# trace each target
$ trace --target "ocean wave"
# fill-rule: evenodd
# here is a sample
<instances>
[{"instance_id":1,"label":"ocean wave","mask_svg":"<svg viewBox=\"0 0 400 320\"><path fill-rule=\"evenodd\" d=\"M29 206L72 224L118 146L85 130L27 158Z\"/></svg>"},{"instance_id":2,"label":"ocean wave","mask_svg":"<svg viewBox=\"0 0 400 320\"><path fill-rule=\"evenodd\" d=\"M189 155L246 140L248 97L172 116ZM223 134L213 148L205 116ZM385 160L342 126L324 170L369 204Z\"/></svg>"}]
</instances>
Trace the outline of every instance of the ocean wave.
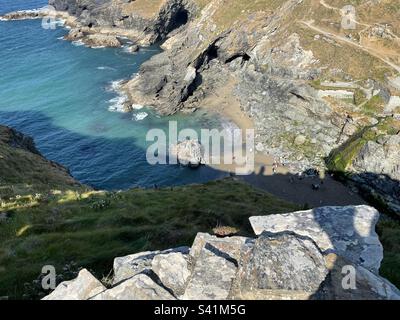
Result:
<instances>
[{"instance_id":1,"label":"ocean wave","mask_svg":"<svg viewBox=\"0 0 400 320\"><path fill-rule=\"evenodd\" d=\"M148 114L149 113L143 112L138 112L140 113L133 114L133 115L132 119L136 121L140 121L146 118L147 118Z\"/></svg>"},{"instance_id":2,"label":"ocean wave","mask_svg":"<svg viewBox=\"0 0 400 320\"><path fill-rule=\"evenodd\" d=\"M116 69L108 66L100 66L95 69L102 70L109 70L116 71Z\"/></svg>"},{"instance_id":3,"label":"ocean wave","mask_svg":"<svg viewBox=\"0 0 400 320\"><path fill-rule=\"evenodd\" d=\"M72 45L77 46L84 46L84 44L82 40L76 40L78 41L74 41L73 40Z\"/></svg>"},{"instance_id":4,"label":"ocean wave","mask_svg":"<svg viewBox=\"0 0 400 320\"><path fill-rule=\"evenodd\" d=\"M144 106L138 104L134 104L130 107L132 107L132 109L136 110L140 110L144 108Z\"/></svg>"},{"instance_id":5,"label":"ocean wave","mask_svg":"<svg viewBox=\"0 0 400 320\"><path fill-rule=\"evenodd\" d=\"M112 104L109 106L108 110L112 112L125 112L125 105L128 100L128 99L127 95L122 92L121 91L121 84L122 84L124 80L115 80L117 81L112 81L108 87L105 89L108 91L117 93L118 96L108 101L108 102Z\"/></svg>"},{"instance_id":6,"label":"ocean wave","mask_svg":"<svg viewBox=\"0 0 400 320\"><path fill-rule=\"evenodd\" d=\"M108 109L109 111L114 112L125 112L125 104L127 101L127 96L123 95L121 95L109 100L109 104L110 102L111 104Z\"/></svg>"},{"instance_id":7,"label":"ocean wave","mask_svg":"<svg viewBox=\"0 0 400 320\"><path fill-rule=\"evenodd\" d=\"M110 82L109 86L105 89L108 91L116 92L119 93L121 89L121 86L124 80L117 80Z\"/></svg>"}]
</instances>

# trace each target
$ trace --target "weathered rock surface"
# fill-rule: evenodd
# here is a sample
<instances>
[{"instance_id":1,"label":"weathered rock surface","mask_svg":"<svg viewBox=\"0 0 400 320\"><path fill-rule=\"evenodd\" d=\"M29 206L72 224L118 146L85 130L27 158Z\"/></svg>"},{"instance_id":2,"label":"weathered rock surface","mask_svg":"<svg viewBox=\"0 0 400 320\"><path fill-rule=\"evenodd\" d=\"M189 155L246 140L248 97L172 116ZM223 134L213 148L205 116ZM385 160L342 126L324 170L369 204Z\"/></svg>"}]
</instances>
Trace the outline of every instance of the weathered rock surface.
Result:
<instances>
[{"instance_id":1,"label":"weathered rock surface","mask_svg":"<svg viewBox=\"0 0 400 320\"><path fill-rule=\"evenodd\" d=\"M52 293L47 296L42 299L44 300L87 300L93 297L106 289L101 282L96 279L90 272L83 268L79 273L77 278L73 280L69 281L62 282Z\"/></svg>"},{"instance_id":2,"label":"weathered rock surface","mask_svg":"<svg viewBox=\"0 0 400 320\"><path fill-rule=\"evenodd\" d=\"M185 287L187 281L191 273L189 267L188 258L183 254L179 252L172 252L174 253L162 254L157 255L153 258L151 267L155 274L156 274L163 285L169 289L177 296L183 294Z\"/></svg>"},{"instance_id":3,"label":"weathered rock surface","mask_svg":"<svg viewBox=\"0 0 400 320\"><path fill-rule=\"evenodd\" d=\"M115 259L114 267L115 279L113 286L91 297L93 278L86 283L82 277L72 281L74 286L61 285L45 299L54 299L79 296L83 299L108 300L142 300L203 299L207 300L222 299L289 299L400 299L400 291L377 273L382 256L381 247L374 230L378 213L372 208L365 206L356 207L329 207L283 215L250 218L255 230L262 230L261 235L255 239L243 237L232 237L220 238L203 233L198 233L188 255L188 247L162 251L146 252ZM354 278L345 278L349 271L354 273Z\"/></svg>"},{"instance_id":4,"label":"weathered rock surface","mask_svg":"<svg viewBox=\"0 0 400 320\"><path fill-rule=\"evenodd\" d=\"M171 146L171 151L172 155L176 156L178 163L184 166L197 167L204 162L204 150L200 142L196 140L186 140L178 143L177 145Z\"/></svg>"},{"instance_id":5,"label":"weathered rock surface","mask_svg":"<svg viewBox=\"0 0 400 320\"><path fill-rule=\"evenodd\" d=\"M318 247L309 239L303 239L296 235L287 233L279 234L273 234L263 233L255 242L251 250L244 254L241 260L241 266L237 278L237 292L235 292L235 298L246 299L264 299L268 297L272 299L287 297L299 297L306 299L316 292L328 273L323 256Z\"/></svg>"},{"instance_id":6,"label":"weathered rock surface","mask_svg":"<svg viewBox=\"0 0 400 320\"><path fill-rule=\"evenodd\" d=\"M179 248L162 251L144 252L123 257L119 257L114 259L114 274L113 283L115 284L120 282L140 273L146 272L152 268L153 259L158 255L167 255L173 253L178 253L186 256L189 252L189 247L181 247Z\"/></svg>"},{"instance_id":7,"label":"weathered rock surface","mask_svg":"<svg viewBox=\"0 0 400 320\"><path fill-rule=\"evenodd\" d=\"M173 296L166 290L157 284L148 276L144 274L139 274L110 289L106 290L99 294L95 296L92 300L175 300Z\"/></svg>"},{"instance_id":8,"label":"weathered rock surface","mask_svg":"<svg viewBox=\"0 0 400 320\"><path fill-rule=\"evenodd\" d=\"M399 290L389 282L376 274L371 272L359 265L355 265L344 258L332 253L325 256L326 264L329 270L329 274L320 288L317 293L313 295L312 299L337 300L372 300L385 298L391 300L391 299L398 300L400 299ZM343 282L346 285L353 285L343 277L343 276L353 269L356 275L353 288L347 288L343 286Z\"/></svg>"},{"instance_id":9,"label":"weathered rock surface","mask_svg":"<svg viewBox=\"0 0 400 320\"><path fill-rule=\"evenodd\" d=\"M378 272L383 255L383 249L375 230L375 226L379 218L379 213L376 209L366 206L350 206L346 207L325 207L281 215L274 215L258 217L251 217L250 222L256 234L260 234L265 231L272 232L277 232L290 231L310 238L325 252L334 252L376 273Z\"/></svg>"},{"instance_id":10,"label":"weathered rock surface","mask_svg":"<svg viewBox=\"0 0 400 320\"><path fill-rule=\"evenodd\" d=\"M247 247L246 243L252 240L244 237L218 238L207 234L199 233L196 238L190 251L190 256L194 262L193 267L192 274L189 280L184 295L180 298L186 300L201 299L205 300L224 299L229 298L232 287L233 281L236 275L242 250Z\"/></svg>"},{"instance_id":11,"label":"weathered rock surface","mask_svg":"<svg viewBox=\"0 0 400 320\"><path fill-rule=\"evenodd\" d=\"M121 43L118 39L117 37L110 35L92 34L87 36L83 39L83 42L87 45L91 47L103 47L101 46L110 47L121 47Z\"/></svg>"},{"instance_id":12,"label":"weathered rock surface","mask_svg":"<svg viewBox=\"0 0 400 320\"><path fill-rule=\"evenodd\" d=\"M362 173L369 172L379 174L387 174L392 179L400 181L400 132L399 134L381 137L378 142L372 141L368 141L363 147L353 161L352 166L353 172Z\"/></svg>"}]
</instances>

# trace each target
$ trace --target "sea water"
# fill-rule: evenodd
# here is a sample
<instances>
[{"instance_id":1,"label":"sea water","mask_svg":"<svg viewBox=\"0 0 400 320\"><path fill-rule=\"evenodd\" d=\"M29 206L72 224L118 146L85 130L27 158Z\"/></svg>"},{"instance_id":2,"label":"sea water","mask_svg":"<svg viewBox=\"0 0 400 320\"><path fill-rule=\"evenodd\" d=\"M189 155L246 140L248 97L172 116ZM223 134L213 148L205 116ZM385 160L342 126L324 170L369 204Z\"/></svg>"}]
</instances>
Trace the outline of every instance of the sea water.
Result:
<instances>
[{"instance_id":1,"label":"sea water","mask_svg":"<svg viewBox=\"0 0 400 320\"><path fill-rule=\"evenodd\" d=\"M42 28L40 20L28 20L24 21L0 21L0 124L11 126L33 137L39 150L44 156L69 168L73 176L83 183L99 189L113 190L140 187L167 186L203 182L224 176L227 174L205 167L195 170L174 165L150 165L146 159L146 149L152 143L146 141L146 133L153 128L164 129L167 133L169 121L177 121L179 129L219 128L219 119L212 115L200 112L190 115L179 115L168 117L160 117L149 108L139 106L131 113L119 112L125 97L117 92L118 85L122 80L131 78L137 73L141 64L160 51L158 46L143 48L136 54L131 54L124 48L103 48L91 49L80 44L65 41L61 38L68 32L65 28L47 29ZM0 15L15 10L39 8L47 4L46 0L0 0Z\"/></svg>"}]
</instances>

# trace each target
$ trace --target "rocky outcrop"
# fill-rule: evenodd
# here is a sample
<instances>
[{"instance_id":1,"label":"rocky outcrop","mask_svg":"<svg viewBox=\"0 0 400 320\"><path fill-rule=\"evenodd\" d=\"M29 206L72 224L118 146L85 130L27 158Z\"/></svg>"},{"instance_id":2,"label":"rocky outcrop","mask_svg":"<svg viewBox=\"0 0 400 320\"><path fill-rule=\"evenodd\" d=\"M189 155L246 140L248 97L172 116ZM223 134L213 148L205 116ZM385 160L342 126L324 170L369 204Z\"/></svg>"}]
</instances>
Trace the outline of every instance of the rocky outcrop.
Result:
<instances>
[{"instance_id":1,"label":"rocky outcrop","mask_svg":"<svg viewBox=\"0 0 400 320\"><path fill-rule=\"evenodd\" d=\"M93 34L86 37L85 38L84 43L89 46L92 47L99 47L103 46L110 47L121 47L121 43L116 36L109 35Z\"/></svg>"},{"instance_id":2,"label":"rocky outcrop","mask_svg":"<svg viewBox=\"0 0 400 320\"><path fill-rule=\"evenodd\" d=\"M84 269L79 272L77 279L63 282L49 295L42 299L44 300L87 300L102 292L106 289L101 282L96 279L88 270Z\"/></svg>"},{"instance_id":3,"label":"rocky outcrop","mask_svg":"<svg viewBox=\"0 0 400 320\"><path fill-rule=\"evenodd\" d=\"M88 33L110 33L128 36L134 41L142 45L148 45L164 39L168 33L186 23L195 11L195 6L193 2L182 0L160 0L149 3L144 0L131 1L111 0L50 0L49 4L59 11L66 11L71 15L76 17L80 27L89 28Z\"/></svg>"},{"instance_id":4,"label":"rocky outcrop","mask_svg":"<svg viewBox=\"0 0 400 320\"><path fill-rule=\"evenodd\" d=\"M221 92L224 97L231 97L242 111L252 120L255 130L255 144L258 152L274 156L294 173L302 172L310 168L326 170L325 158L334 150L341 147L364 128L377 122L377 116L393 117L396 121L398 96L391 96L398 88L396 77L387 71L384 82L377 74L388 68L399 70L396 65L365 47L349 33L345 39L328 25L334 26L342 18L323 23L318 19L325 14L326 7L321 3L303 0L290 0L259 5L258 1L249 2L245 10L237 10L240 1L226 9L220 0L199 1L195 0L157 0L150 3L143 0L130 1L116 0L50 0L49 4L59 12L75 17L74 27L66 38L70 40L79 40L90 46L120 46L120 37L129 37L135 51L139 45L147 45L163 40L164 51L142 64L138 74L122 86L128 98L125 109L130 112L136 104L152 107L161 115L169 115L179 112L192 112L216 100L216 106L231 102L217 100ZM360 181L390 206L399 206L395 192L390 192L390 199L382 192L379 181L370 183L370 175L386 175L391 179L389 185L396 185L398 168L399 144L390 142L369 142L354 161L350 171L355 172L353 182L358 185ZM389 56L396 56L396 28L380 21L358 31L356 36L389 41L392 52ZM358 8L363 11L367 6L372 13L380 12L383 4L378 1ZM377 95L383 102L383 106L373 104ZM376 72L370 71L370 66L377 67ZM25 16L38 16L36 11ZM14 18L20 18L22 13L16 13Z\"/></svg>"},{"instance_id":5,"label":"rocky outcrop","mask_svg":"<svg viewBox=\"0 0 400 320\"><path fill-rule=\"evenodd\" d=\"M368 141L361 149L354 159L351 165L352 167L352 171L359 173L363 173L367 172L379 174L387 174L392 179L400 181L400 132L399 134L382 136L376 141Z\"/></svg>"},{"instance_id":6,"label":"rocky outcrop","mask_svg":"<svg viewBox=\"0 0 400 320\"><path fill-rule=\"evenodd\" d=\"M83 283L81 275L71 283L79 283L81 287L60 285L47 299L58 299L64 297L77 297L74 291L79 290L81 299L110 300L147 300L204 299L208 300L243 299L372 299L400 299L400 291L386 280L379 276L378 272L382 256L382 249L374 229L379 213L366 205L356 207L328 207L307 211L261 217L252 217L250 220L258 236L257 238L235 237L220 238L203 233L197 235L189 253L188 248L179 248L165 251L147 252L114 259L114 281L111 287L92 297L93 280L90 276L87 284ZM346 277L350 271L355 278L348 281Z\"/></svg>"},{"instance_id":7,"label":"rocky outcrop","mask_svg":"<svg viewBox=\"0 0 400 320\"><path fill-rule=\"evenodd\" d=\"M14 148L19 148L35 154L40 155L40 153L37 149L35 145L34 140L29 136L25 135L18 131L12 128L3 126L0 126L0 142L8 145Z\"/></svg>"},{"instance_id":8,"label":"rocky outcrop","mask_svg":"<svg viewBox=\"0 0 400 320\"><path fill-rule=\"evenodd\" d=\"M176 145L171 146L171 154L176 157L179 163L183 166L197 167L205 162L204 155L204 150L200 142L196 140L187 140L180 142Z\"/></svg>"},{"instance_id":9,"label":"rocky outcrop","mask_svg":"<svg viewBox=\"0 0 400 320\"><path fill-rule=\"evenodd\" d=\"M323 252L333 252L348 259L354 263L362 266L376 273L378 272L383 255L383 249L375 230L375 226L379 218L379 214L377 210L371 207L365 206L361 206L355 207L351 206L349 207L325 207L304 211L281 215L275 215L259 217L251 217L250 222L256 234L260 234L265 231L277 233L278 232L290 231L312 239Z\"/></svg>"},{"instance_id":10,"label":"rocky outcrop","mask_svg":"<svg viewBox=\"0 0 400 320\"><path fill-rule=\"evenodd\" d=\"M30 137L9 127L0 125L0 151L1 155L0 160L0 197L6 198L15 196L16 189L19 197L26 192L32 194L33 192L38 194L43 191L59 188L61 190L68 188L72 189L82 187L70 174L68 169L57 163L46 159L41 154L35 145L34 140Z\"/></svg>"}]
</instances>

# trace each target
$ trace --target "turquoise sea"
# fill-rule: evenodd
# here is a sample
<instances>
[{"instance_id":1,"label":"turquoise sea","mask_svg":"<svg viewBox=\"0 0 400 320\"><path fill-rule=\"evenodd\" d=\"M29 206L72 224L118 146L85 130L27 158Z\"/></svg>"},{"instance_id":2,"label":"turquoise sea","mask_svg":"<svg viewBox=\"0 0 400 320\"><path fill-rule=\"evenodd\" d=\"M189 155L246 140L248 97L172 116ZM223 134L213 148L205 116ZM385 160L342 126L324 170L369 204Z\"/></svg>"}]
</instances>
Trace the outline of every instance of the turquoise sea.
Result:
<instances>
[{"instance_id":1,"label":"turquoise sea","mask_svg":"<svg viewBox=\"0 0 400 320\"><path fill-rule=\"evenodd\" d=\"M67 31L63 26L53 30L42 29L40 20L11 21L0 21L0 124L9 125L33 137L39 150L48 158L67 166L75 178L84 183L99 189L113 190L139 186L141 187L164 186L203 182L224 176L225 174L206 167L195 170L174 165L159 165L153 166L147 163L145 153L149 143L145 139L148 130L158 128L167 130L169 120L178 121L178 128L219 128L219 119L214 116L203 113L160 118L153 112L146 108L130 113L124 113L112 111L120 102L122 98L113 88L118 81L132 77L139 70L139 65L161 50L157 46L143 48L136 54L126 53L123 48L115 49L104 48L92 49L62 40ZM47 0L0 0L0 14L15 10L37 8L46 5Z\"/></svg>"}]
</instances>

